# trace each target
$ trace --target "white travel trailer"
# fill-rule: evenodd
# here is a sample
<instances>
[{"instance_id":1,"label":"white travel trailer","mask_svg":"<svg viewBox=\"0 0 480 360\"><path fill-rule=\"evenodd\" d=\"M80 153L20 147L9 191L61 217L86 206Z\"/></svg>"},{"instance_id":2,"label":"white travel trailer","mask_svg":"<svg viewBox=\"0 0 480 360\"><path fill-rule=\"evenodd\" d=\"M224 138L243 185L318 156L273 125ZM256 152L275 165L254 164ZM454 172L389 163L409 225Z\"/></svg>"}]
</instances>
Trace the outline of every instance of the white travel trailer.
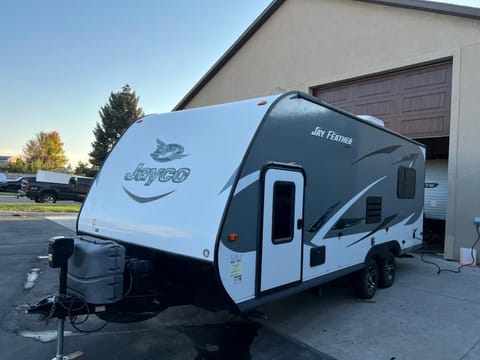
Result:
<instances>
[{"instance_id":1,"label":"white travel trailer","mask_svg":"<svg viewBox=\"0 0 480 360\"><path fill-rule=\"evenodd\" d=\"M79 214L73 252L68 265L68 285L66 291L74 302L79 297L88 310L113 321L126 314L143 319L171 306L188 303L208 308L226 308L246 312L268 302L314 287L338 277L352 273L357 294L365 298L373 297L377 286L389 287L394 281L396 256L421 245L423 213L425 149L423 145L325 104L303 92L290 92L282 94L226 104L144 117L132 124L116 145L95 180ZM30 308L30 312L53 312L47 303ZM56 306L56 312L81 306ZM54 301L68 301L68 295Z\"/></svg>"}]
</instances>

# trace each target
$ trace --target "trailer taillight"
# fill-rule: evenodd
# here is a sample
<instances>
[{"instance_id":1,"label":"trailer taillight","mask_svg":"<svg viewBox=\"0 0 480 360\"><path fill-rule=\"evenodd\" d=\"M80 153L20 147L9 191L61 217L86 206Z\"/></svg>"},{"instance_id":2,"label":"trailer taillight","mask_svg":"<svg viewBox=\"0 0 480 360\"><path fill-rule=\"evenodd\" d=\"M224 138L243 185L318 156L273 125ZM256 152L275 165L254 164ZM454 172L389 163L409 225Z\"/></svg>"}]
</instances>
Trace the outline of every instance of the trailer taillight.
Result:
<instances>
[{"instance_id":1,"label":"trailer taillight","mask_svg":"<svg viewBox=\"0 0 480 360\"><path fill-rule=\"evenodd\" d=\"M26 190L30 190L31 186L31 184L27 182L26 186Z\"/></svg>"}]
</instances>

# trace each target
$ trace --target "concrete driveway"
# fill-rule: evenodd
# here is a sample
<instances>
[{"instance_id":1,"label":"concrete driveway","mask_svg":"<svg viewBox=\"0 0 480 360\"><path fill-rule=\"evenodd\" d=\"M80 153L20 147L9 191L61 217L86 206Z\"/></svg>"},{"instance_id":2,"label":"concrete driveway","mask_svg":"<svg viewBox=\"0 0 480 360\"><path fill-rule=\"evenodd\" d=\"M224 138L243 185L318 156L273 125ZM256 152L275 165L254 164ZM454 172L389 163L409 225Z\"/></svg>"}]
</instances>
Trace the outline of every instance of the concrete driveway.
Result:
<instances>
[{"instance_id":1,"label":"concrete driveway","mask_svg":"<svg viewBox=\"0 0 480 360\"><path fill-rule=\"evenodd\" d=\"M345 280L336 281L323 288L323 296L318 297L305 293L270 305L263 309L269 318L264 324L280 333L288 335L339 360L377 359L388 360L408 360L412 359L433 360L469 360L480 359L480 323L477 318L480 313L480 273L478 269L464 268L460 274L448 273L443 272L437 276L435 267L420 260L420 256L416 253L415 258L398 259L397 277L394 286L388 289L379 289L372 302L364 302L354 299L348 284ZM443 268L456 269L457 265L429 255L426 259L436 262Z\"/></svg>"},{"instance_id":2,"label":"concrete driveway","mask_svg":"<svg viewBox=\"0 0 480 360\"><path fill-rule=\"evenodd\" d=\"M475 318L480 312L480 271L476 268L464 268L460 274L446 273L437 274L434 267L421 261L419 254L414 257L399 259L396 283L391 289L379 289L373 301L364 302L355 300L347 280L341 279L322 288L322 296L310 293L303 293L261 308L269 318L265 320L247 319L223 312L212 313L190 306L185 306L169 309L155 318L142 323L128 324L109 324L104 330L86 336L75 331L66 340L66 353L81 350L91 359L109 358L164 359L277 359L397 360L422 359L469 360L480 359L480 322ZM50 236L71 235L75 218L47 220L41 217L14 217L5 215L0 217L0 263L3 270L0 274L0 345L2 359L50 359L54 354L55 342L44 343L20 336L27 330L43 331L55 329L55 323L45 325L34 317L23 314L21 305L34 302L46 295L56 291L57 272L47 267L46 260L37 256L46 254L46 244ZM33 288L24 290L26 274L32 268L40 268L40 275ZM432 256L426 256L444 268L455 269L457 264ZM94 321L85 326L97 326L102 322Z\"/></svg>"}]
</instances>

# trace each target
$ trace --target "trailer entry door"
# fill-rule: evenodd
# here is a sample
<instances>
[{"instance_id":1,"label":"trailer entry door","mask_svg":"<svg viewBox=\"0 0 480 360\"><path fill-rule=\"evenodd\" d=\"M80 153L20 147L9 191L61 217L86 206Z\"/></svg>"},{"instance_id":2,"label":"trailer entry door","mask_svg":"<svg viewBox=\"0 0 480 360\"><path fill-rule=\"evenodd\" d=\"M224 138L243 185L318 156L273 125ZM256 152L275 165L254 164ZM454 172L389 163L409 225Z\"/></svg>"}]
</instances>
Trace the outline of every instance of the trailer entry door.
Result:
<instances>
[{"instance_id":1,"label":"trailer entry door","mask_svg":"<svg viewBox=\"0 0 480 360\"><path fill-rule=\"evenodd\" d=\"M263 219L260 285L260 292L293 283L301 280L302 256L303 201L304 183L304 177L302 171L271 168L264 173Z\"/></svg>"}]
</instances>

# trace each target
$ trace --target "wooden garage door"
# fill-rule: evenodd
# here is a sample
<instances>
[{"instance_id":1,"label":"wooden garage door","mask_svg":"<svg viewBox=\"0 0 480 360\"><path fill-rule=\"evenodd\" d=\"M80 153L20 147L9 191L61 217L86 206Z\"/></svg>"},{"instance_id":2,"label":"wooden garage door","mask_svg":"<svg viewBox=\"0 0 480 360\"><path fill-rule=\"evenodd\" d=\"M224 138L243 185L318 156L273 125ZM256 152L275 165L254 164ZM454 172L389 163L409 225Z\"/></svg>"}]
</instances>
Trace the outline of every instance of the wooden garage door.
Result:
<instances>
[{"instance_id":1,"label":"wooden garage door","mask_svg":"<svg viewBox=\"0 0 480 360\"><path fill-rule=\"evenodd\" d=\"M442 63L392 73L384 75L327 86L314 88L313 95L328 103L357 115L372 115L384 120L386 127L412 138L421 138L445 136L449 136L451 90L451 79L452 67L451 63Z\"/></svg>"}]
</instances>

